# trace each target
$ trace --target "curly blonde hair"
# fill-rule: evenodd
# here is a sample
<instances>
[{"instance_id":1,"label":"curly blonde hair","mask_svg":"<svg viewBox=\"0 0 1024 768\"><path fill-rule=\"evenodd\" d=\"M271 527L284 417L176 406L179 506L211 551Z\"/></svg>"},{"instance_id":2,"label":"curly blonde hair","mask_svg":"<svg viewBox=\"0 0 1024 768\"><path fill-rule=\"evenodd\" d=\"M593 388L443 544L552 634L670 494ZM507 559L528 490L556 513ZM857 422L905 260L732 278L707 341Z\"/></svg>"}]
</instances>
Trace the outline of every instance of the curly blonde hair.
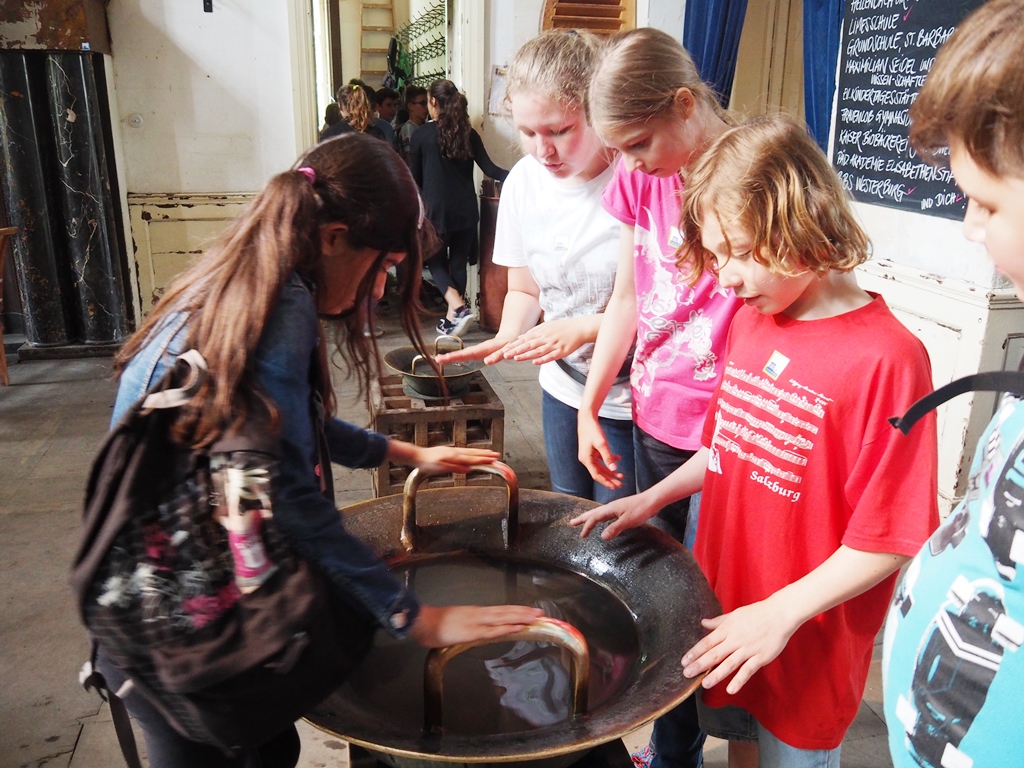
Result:
<instances>
[{"instance_id":1,"label":"curly blonde hair","mask_svg":"<svg viewBox=\"0 0 1024 768\"><path fill-rule=\"evenodd\" d=\"M721 225L736 225L752 236L752 258L773 272L792 276L809 270L820 275L830 270L849 271L870 257L870 241L854 216L848 195L826 156L800 123L783 115L760 118L730 129L719 137L702 156L688 179L681 224L685 240L677 252L677 267L688 273L693 284L707 268L714 272L715 257L702 245L702 225L706 215L714 215Z\"/></svg>"}]
</instances>

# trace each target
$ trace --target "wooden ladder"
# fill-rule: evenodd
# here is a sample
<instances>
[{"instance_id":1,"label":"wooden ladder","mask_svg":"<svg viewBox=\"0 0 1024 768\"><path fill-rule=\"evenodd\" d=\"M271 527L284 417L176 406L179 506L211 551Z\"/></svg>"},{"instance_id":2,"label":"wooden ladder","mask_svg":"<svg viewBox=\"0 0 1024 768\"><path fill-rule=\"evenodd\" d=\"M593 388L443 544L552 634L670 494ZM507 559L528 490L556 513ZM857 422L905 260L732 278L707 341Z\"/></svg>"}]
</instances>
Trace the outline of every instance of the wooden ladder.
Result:
<instances>
[{"instance_id":1,"label":"wooden ladder","mask_svg":"<svg viewBox=\"0 0 1024 768\"><path fill-rule=\"evenodd\" d=\"M361 54L360 63L361 77L367 84L376 89L380 87L381 81L388 70L387 56L391 38L395 32L394 11L391 0L377 0L373 2L361 2Z\"/></svg>"}]
</instances>

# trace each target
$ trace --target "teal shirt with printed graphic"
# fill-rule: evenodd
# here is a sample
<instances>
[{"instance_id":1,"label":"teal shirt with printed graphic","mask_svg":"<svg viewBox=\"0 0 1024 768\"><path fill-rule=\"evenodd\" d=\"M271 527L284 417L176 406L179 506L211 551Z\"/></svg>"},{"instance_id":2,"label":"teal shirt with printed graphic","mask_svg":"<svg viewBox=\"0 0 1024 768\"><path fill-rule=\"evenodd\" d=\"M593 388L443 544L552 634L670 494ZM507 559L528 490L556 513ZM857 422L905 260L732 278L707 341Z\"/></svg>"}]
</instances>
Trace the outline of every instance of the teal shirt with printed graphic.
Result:
<instances>
[{"instance_id":1,"label":"teal shirt with printed graphic","mask_svg":"<svg viewBox=\"0 0 1024 768\"><path fill-rule=\"evenodd\" d=\"M1024 702L1021 694L1024 683L1024 564L1024 402L1006 395L978 445L964 500L938 529L908 567L891 606L885 632L883 667L885 716L894 768L973 768L1024 765Z\"/></svg>"}]
</instances>

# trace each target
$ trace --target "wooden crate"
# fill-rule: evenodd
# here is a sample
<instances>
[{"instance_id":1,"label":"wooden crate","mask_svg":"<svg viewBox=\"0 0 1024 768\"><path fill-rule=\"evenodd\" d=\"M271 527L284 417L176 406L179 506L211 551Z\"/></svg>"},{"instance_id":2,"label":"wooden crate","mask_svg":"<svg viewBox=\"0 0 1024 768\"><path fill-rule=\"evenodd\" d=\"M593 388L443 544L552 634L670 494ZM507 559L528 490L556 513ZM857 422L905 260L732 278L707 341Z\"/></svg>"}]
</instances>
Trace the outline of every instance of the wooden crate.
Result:
<instances>
[{"instance_id":1,"label":"wooden crate","mask_svg":"<svg viewBox=\"0 0 1024 768\"><path fill-rule=\"evenodd\" d=\"M402 376L384 376L372 383L369 398L371 428L392 438L427 447L446 445L490 449L503 456L504 406L482 374L476 373L472 378L469 389L465 394L452 398L444 405L408 395L404 390ZM373 497L401 493L410 468L386 462L373 471ZM469 485L502 485L501 479L486 473L475 473L470 475L456 474L439 475L424 483L421 488L455 487Z\"/></svg>"}]
</instances>

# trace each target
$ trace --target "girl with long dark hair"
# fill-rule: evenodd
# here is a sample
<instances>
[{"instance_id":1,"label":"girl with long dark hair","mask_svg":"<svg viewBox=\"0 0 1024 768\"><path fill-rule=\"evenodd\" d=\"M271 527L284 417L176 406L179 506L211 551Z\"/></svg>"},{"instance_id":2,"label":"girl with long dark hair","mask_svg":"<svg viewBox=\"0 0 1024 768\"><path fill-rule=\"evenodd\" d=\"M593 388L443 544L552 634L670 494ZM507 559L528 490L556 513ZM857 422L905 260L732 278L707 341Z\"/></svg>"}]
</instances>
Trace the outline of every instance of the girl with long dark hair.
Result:
<instances>
[{"instance_id":1,"label":"girl with long dark hair","mask_svg":"<svg viewBox=\"0 0 1024 768\"><path fill-rule=\"evenodd\" d=\"M154 384L186 349L197 349L206 359L210 373L177 422L178 438L192 447L206 446L244 421L253 408L268 413L280 440L279 480L274 485L274 520L297 554L322 571L337 599L355 607L391 635L433 647L501 635L531 622L541 612L522 606L423 606L368 547L346 531L335 505L323 494L317 471L319 421L312 416L317 394L329 413L323 428L332 461L351 467L373 467L385 461L457 473L499 457L491 451L446 447L423 448L330 418L334 406L322 320L337 328L339 354L364 388L377 373L376 341L361 332L371 301L382 296L388 268L399 269L402 326L422 351L418 320L422 248L437 245L424 218L416 186L400 156L376 138L354 133L315 145L289 170L274 176L203 258L178 278L117 356L120 381L113 417L115 421ZM291 768L298 757L298 739L294 728L267 736L267 742L253 753L228 760L218 749L189 741L177 733L154 706L138 692L124 696L127 706L144 730L150 765L156 768L240 768L257 765L267 768ZM126 676L101 652L99 665L113 691L122 686Z\"/></svg>"},{"instance_id":2,"label":"girl with long dark hair","mask_svg":"<svg viewBox=\"0 0 1024 768\"><path fill-rule=\"evenodd\" d=\"M440 319L436 331L446 335L460 335L473 316L465 300L467 268L476 259L479 204L473 178L474 162L488 176L503 181L509 172L491 162L479 134L470 125L466 98L450 80L437 80L430 87L427 100L428 110L433 121L423 126L412 135L409 162L414 178L422 190L428 217L443 242L441 249L427 259L426 266L448 306L446 316Z\"/></svg>"}]
</instances>

